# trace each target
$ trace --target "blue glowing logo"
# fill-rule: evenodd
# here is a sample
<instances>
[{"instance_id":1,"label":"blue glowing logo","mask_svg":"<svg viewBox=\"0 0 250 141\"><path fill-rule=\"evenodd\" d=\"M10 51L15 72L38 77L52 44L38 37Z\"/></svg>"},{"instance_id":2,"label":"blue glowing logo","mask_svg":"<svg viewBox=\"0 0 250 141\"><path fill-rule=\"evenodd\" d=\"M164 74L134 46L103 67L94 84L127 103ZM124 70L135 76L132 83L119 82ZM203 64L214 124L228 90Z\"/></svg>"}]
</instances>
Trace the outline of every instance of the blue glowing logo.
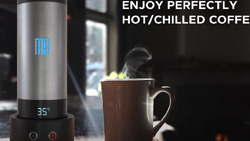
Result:
<instances>
[{"instance_id":1,"label":"blue glowing logo","mask_svg":"<svg viewBox=\"0 0 250 141\"><path fill-rule=\"evenodd\" d=\"M49 38L35 38L35 55L49 55Z\"/></svg>"}]
</instances>

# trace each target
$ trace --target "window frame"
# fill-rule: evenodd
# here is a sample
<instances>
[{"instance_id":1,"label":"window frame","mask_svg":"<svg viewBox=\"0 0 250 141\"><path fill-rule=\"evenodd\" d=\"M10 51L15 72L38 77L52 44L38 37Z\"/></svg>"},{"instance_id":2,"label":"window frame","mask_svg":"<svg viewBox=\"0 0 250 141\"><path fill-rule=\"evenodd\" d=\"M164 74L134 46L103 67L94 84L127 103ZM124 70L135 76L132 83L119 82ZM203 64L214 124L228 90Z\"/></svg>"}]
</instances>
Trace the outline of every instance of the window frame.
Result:
<instances>
[{"instance_id":1,"label":"window frame","mask_svg":"<svg viewBox=\"0 0 250 141\"><path fill-rule=\"evenodd\" d=\"M106 56L104 60L105 62L106 74L110 73L112 71L116 71L117 67L117 33L116 14L116 0L107 0L106 8L107 8L105 13L104 13L90 9L87 8L87 4L86 7L86 21L89 20L96 22L102 23L106 25L107 31L106 35L107 39L106 44L106 48L104 52L105 56Z\"/></svg>"}]
</instances>

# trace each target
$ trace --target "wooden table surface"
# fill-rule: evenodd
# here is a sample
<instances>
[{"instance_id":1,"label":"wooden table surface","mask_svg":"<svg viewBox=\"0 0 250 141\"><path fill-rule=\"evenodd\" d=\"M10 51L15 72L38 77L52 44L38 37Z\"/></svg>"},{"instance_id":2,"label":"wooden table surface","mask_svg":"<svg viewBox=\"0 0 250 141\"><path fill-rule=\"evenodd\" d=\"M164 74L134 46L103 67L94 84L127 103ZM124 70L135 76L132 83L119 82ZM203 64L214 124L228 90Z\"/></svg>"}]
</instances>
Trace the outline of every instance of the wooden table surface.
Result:
<instances>
[{"instance_id":1,"label":"wooden table surface","mask_svg":"<svg viewBox=\"0 0 250 141\"><path fill-rule=\"evenodd\" d=\"M103 119L102 114L101 102L101 98L95 97L90 97L81 101L79 97L77 96L69 96L68 99L68 112L74 114L75 118L75 134L76 136L75 141L104 141ZM0 109L5 109L7 110L4 110L0 111L0 141L9 141L9 118L10 114L16 113L16 101L11 100L11 101L7 100L9 101L0 101ZM157 133L156 138L162 141L161 136L161 132L163 131L170 130L174 130L173 127L169 126L170 125L165 124L160 130L158 134ZM153 123L157 125L157 121ZM2 108L1 107L2 104Z\"/></svg>"}]
</instances>

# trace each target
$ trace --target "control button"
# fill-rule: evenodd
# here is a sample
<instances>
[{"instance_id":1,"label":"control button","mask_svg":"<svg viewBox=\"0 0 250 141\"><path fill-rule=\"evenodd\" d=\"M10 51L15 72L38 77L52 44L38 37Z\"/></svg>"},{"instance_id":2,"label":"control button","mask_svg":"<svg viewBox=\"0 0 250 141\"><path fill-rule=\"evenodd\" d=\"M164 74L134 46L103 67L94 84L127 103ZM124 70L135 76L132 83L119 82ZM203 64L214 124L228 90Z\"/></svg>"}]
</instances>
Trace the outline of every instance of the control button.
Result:
<instances>
[{"instance_id":1,"label":"control button","mask_svg":"<svg viewBox=\"0 0 250 141\"><path fill-rule=\"evenodd\" d=\"M51 140L55 140L57 138L57 134L53 131L49 133L48 138Z\"/></svg>"},{"instance_id":2,"label":"control button","mask_svg":"<svg viewBox=\"0 0 250 141\"><path fill-rule=\"evenodd\" d=\"M37 140L38 136L36 132L30 132L29 135L29 139L33 141Z\"/></svg>"}]
</instances>

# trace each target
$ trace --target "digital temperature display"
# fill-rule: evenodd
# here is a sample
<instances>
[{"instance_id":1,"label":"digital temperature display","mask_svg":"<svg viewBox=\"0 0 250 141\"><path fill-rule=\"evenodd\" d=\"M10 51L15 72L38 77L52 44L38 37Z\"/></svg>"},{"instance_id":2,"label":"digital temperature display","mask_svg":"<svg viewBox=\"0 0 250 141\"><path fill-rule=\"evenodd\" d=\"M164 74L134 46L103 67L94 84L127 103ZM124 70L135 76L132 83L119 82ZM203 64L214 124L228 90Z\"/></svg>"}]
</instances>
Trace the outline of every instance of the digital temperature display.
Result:
<instances>
[{"instance_id":1,"label":"digital temperature display","mask_svg":"<svg viewBox=\"0 0 250 141\"><path fill-rule=\"evenodd\" d=\"M43 117L47 116L49 111L50 111L50 107L42 108L44 107L40 107L36 109L38 110L37 116L38 115L39 116L43 116Z\"/></svg>"}]
</instances>

